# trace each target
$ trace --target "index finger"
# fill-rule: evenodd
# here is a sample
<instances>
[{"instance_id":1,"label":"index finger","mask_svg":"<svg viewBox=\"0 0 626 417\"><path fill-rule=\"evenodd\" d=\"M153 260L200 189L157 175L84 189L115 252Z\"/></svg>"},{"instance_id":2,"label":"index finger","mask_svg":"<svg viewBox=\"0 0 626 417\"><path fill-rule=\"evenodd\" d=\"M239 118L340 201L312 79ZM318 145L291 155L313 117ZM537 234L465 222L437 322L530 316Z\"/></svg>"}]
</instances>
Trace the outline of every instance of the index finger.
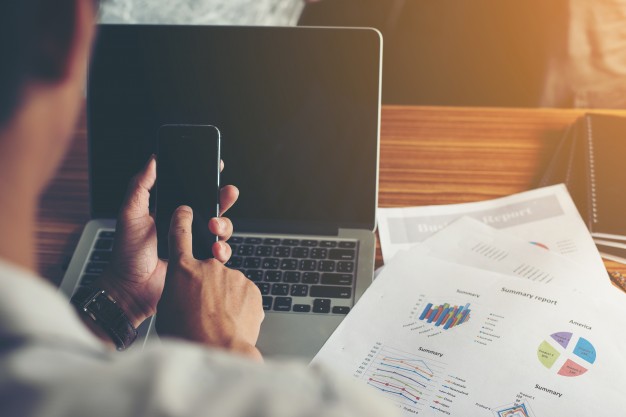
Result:
<instances>
[{"instance_id":1,"label":"index finger","mask_svg":"<svg viewBox=\"0 0 626 417\"><path fill-rule=\"evenodd\" d=\"M193 210L187 206L181 206L177 208L172 216L169 233L169 256L170 260L178 260L187 257L193 258L192 233Z\"/></svg>"}]
</instances>

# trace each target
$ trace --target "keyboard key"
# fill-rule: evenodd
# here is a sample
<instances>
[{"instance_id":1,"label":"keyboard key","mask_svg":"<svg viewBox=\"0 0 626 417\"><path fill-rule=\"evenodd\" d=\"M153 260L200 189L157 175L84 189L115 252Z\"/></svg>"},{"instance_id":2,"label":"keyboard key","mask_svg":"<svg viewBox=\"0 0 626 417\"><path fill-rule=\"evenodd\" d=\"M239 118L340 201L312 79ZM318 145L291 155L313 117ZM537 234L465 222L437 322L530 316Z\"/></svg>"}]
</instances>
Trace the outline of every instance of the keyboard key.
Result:
<instances>
[{"instance_id":1,"label":"keyboard key","mask_svg":"<svg viewBox=\"0 0 626 417\"><path fill-rule=\"evenodd\" d=\"M350 307L344 306L336 306L332 308L332 313L335 314L342 314L344 315L349 313L350 309Z\"/></svg>"},{"instance_id":2,"label":"keyboard key","mask_svg":"<svg viewBox=\"0 0 626 417\"><path fill-rule=\"evenodd\" d=\"M319 261L318 266L318 270L324 272L334 272L335 270L335 261Z\"/></svg>"},{"instance_id":3,"label":"keyboard key","mask_svg":"<svg viewBox=\"0 0 626 417\"><path fill-rule=\"evenodd\" d=\"M259 268L261 265L261 258L253 257L248 257L250 258L246 258L243 264L244 268L248 268L255 269Z\"/></svg>"},{"instance_id":4,"label":"keyboard key","mask_svg":"<svg viewBox=\"0 0 626 417\"><path fill-rule=\"evenodd\" d=\"M274 311L289 311L291 310L292 300L290 297L277 297L275 298L274 307Z\"/></svg>"},{"instance_id":5,"label":"keyboard key","mask_svg":"<svg viewBox=\"0 0 626 417\"><path fill-rule=\"evenodd\" d=\"M354 262L350 261L339 261L337 264L337 268L336 268L338 272L343 272L352 273L354 270L355 266Z\"/></svg>"},{"instance_id":6,"label":"keyboard key","mask_svg":"<svg viewBox=\"0 0 626 417\"><path fill-rule=\"evenodd\" d=\"M338 247L341 248L356 248L356 242L352 241L342 241L338 243Z\"/></svg>"},{"instance_id":7,"label":"keyboard key","mask_svg":"<svg viewBox=\"0 0 626 417\"><path fill-rule=\"evenodd\" d=\"M300 261L299 269L303 271L315 271L317 268L317 261L313 260L304 260Z\"/></svg>"},{"instance_id":8,"label":"keyboard key","mask_svg":"<svg viewBox=\"0 0 626 417\"><path fill-rule=\"evenodd\" d=\"M321 280L321 284L328 285L341 285L348 286L352 285L353 281L353 276L350 274L328 273L323 273Z\"/></svg>"},{"instance_id":9,"label":"keyboard key","mask_svg":"<svg viewBox=\"0 0 626 417\"><path fill-rule=\"evenodd\" d=\"M237 255L242 256L253 256L254 252L254 246L252 245L244 245L246 244L238 246Z\"/></svg>"},{"instance_id":10,"label":"keyboard key","mask_svg":"<svg viewBox=\"0 0 626 417\"><path fill-rule=\"evenodd\" d=\"M298 246L299 244L299 240L295 239L283 239L282 241L282 245L289 246Z\"/></svg>"},{"instance_id":11,"label":"keyboard key","mask_svg":"<svg viewBox=\"0 0 626 417\"><path fill-rule=\"evenodd\" d=\"M320 278L320 274L316 272L305 272L302 279L302 283L309 284L316 284L318 283Z\"/></svg>"},{"instance_id":12,"label":"keyboard key","mask_svg":"<svg viewBox=\"0 0 626 417\"><path fill-rule=\"evenodd\" d=\"M264 258L262 264L262 268L265 269L278 269L280 261L276 258Z\"/></svg>"},{"instance_id":13,"label":"keyboard key","mask_svg":"<svg viewBox=\"0 0 626 417\"><path fill-rule=\"evenodd\" d=\"M90 262L87 266L87 267L85 272L89 274L102 274L107 264L106 263L94 262Z\"/></svg>"},{"instance_id":14,"label":"keyboard key","mask_svg":"<svg viewBox=\"0 0 626 417\"><path fill-rule=\"evenodd\" d=\"M351 298L352 294L352 289L349 287L325 286L314 286L316 285L310 287L310 297L339 298Z\"/></svg>"},{"instance_id":15,"label":"keyboard key","mask_svg":"<svg viewBox=\"0 0 626 417\"><path fill-rule=\"evenodd\" d=\"M233 244L229 241L228 240L228 244L231 248L231 252L232 254L236 254L238 250L238 245L234 244Z\"/></svg>"},{"instance_id":16,"label":"keyboard key","mask_svg":"<svg viewBox=\"0 0 626 417\"><path fill-rule=\"evenodd\" d=\"M257 282L262 281L264 272L261 270L246 270L244 274L246 277L252 281Z\"/></svg>"},{"instance_id":17,"label":"keyboard key","mask_svg":"<svg viewBox=\"0 0 626 417\"><path fill-rule=\"evenodd\" d=\"M263 241L263 239L262 238L252 237L247 237L249 238L245 238L244 243L248 244L257 245L262 243Z\"/></svg>"},{"instance_id":18,"label":"keyboard key","mask_svg":"<svg viewBox=\"0 0 626 417\"><path fill-rule=\"evenodd\" d=\"M238 256L231 256L231 257L227 263L225 265L230 268L238 268L242 266L243 264L243 258Z\"/></svg>"},{"instance_id":19,"label":"keyboard key","mask_svg":"<svg viewBox=\"0 0 626 417\"><path fill-rule=\"evenodd\" d=\"M292 285L291 290L291 296L302 297L306 297L308 294L308 286L306 285Z\"/></svg>"},{"instance_id":20,"label":"keyboard key","mask_svg":"<svg viewBox=\"0 0 626 417\"><path fill-rule=\"evenodd\" d=\"M263 309L266 310L270 310L272 306L273 300L274 299L270 296L264 296L262 297Z\"/></svg>"},{"instance_id":21,"label":"keyboard key","mask_svg":"<svg viewBox=\"0 0 626 417\"><path fill-rule=\"evenodd\" d=\"M265 281L270 282L280 282L282 279L282 271L267 271L265 274Z\"/></svg>"},{"instance_id":22,"label":"keyboard key","mask_svg":"<svg viewBox=\"0 0 626 417\"><path fill-rule=\"evenodd\" d=\"M267 238L263 240L263 244L266 245L279 245L280 243L280 239L274 238Z\"/></svg>"},{"instance_id":23,"label":"keyboard key","mask_svg":"<svg viewBox=\"0 0 626 417\"><path fill-rule=\"evenodd\" d=\"M349 261L354 260L356 255L356 251L355 250L347 249L331 249L329 252L329 256L328 258L332 260L345 260Z\"/></svg>"},{"instance_id":24,"label":"keyboard key","mask_svg":"<svg viewBox=\"0 0 626 417\"><path fill-rule=\"evenodd\" d=\"M115 232L113 231L101 231L98 236L100 238L111 238L111 239L115 237Z\"/></svg>"},{"instance_id":25,"label":"keyboard key","mask_svg":"<svg viewBox=\"0 0 626 417\"><path fill-rule=\"evenodd\" d=\"M296 270L298 267L298 261L294 259L283 259L280 265L280 269L285 270Z\"/></svg>"},{"instance_id":26,"label":"keyboard key","mask_svg":"<svg viewBox=\"0 0 626 417\"><path fill-rule=\"evenodd\" d=\"M314 247L318 246L318 242L315 240L302 240L300 243L301 246L310 247Z\"/></svg>"},{"instance_id":27,"label":"keyboard key","mask_svg":"<svg viewBox=\"0 0 626 417\"><path fill-rule=\"evenodd\" d=\"M113 239L104 239L102 238L97 240L95 244L94 249L99 250L111 250L113 245Z\"/></svg>"},{"instance_id":28,"label":"keyboard key","mask_svg":"<svg viewBox=\"0 0 626 417\"><path fill-rule=\"evenodd\" d=\"M329 299L315 299L313 303L313 312L316 313L329 313L330 311L330 306L331 300Z\"/></svg>"},{"instance_id":29,"label":"keyboard key","mask_svg":"<svg viewBox=\"0 0 626 417\"><path fill-rule=\"evenodd\" d=\"M299 283L300 281L301 276L301 272L295 271L285 271L283 275L283 282L288 283Z\"/></svg>"},{"instance_id":30,"label":"keyboard key","mask_svg":"<svg viewBox=\"0 0 626 417\"><path fill-rule=\"evenodd\" d=\"M267 257L271 256L273 252L273 248L270 246L258 246L256 249L255 255L258 256L263 257Z\"/></svg>"},{"instance_id":31,"label":"keyboard key","mask_svg":"<svg viewBox=\"0 0 626 417\"><path fill-rule=\"evenodd\" d=\"M85 286L90 286L94 281L94 280L98 278L100 276L97 274L85 274L81 277L80 281L80 285Z\"/></svg>"},{"instance_id":32,"label":"keyboard key","mask_svg":"<svg viewBox=\"0 0 626 417\"><path fill-rule=\"evenodd\" d=\"M295 249L294 247L291 256L295 258L307 258L309 255L309 249L304 247L296 247Z\"/></svg>"},{"instance_id":33,"label":"keyboard key","mask_svg":"<svg viewBox=\"0 0 626 417\"><path fill-rule=\"evenodd\" d=\"M289 294L289 284L274 284L272 285L271 294L274 295L285 296Z\"/></svg>"},{"instance_id":34,"label":"keyboard key","mask_svg":"<svg viewBox=\"0 0 626 417\"><path fill-rule=\"evenodd\" d=\"M244 242L244 238L239 236L231 236L231 237L228 241L229 244L240 244Z\"/></svg>"},{"instance_id":35,"label":"keyboard key","mask_svg":"<svg viewBox=\"0 0 626 417\"><path fill-rule=\"evenodd\" d=\"M326 259L328 254L328 250L326 249L315 248L310 250L310 257L313 259Z\"/></svg>"},{"instance_id":36,"label":"keyboard key","mask_svg":"<svg viewBox=\"0 0 626 417\"><path fill-rule=\"evenodd\" d=\"M277 257L289 257L291 252L291 248L289 247L279 246L281 247L276 247L274 250L274 256Z\"/></svg>"},{"instance_id":37,"label":"keyboard key","mask_svg":"<svg viewBox=\"0 0 626 417\"><path fill-rule=\"evenodd\" d=\"M320 247L325 248L333 248L337 246L337 242L335 241L321 241L320 243Z\"/></svg>"},{"instance_id":38,"label":"keyboard key","mask_svg":"<svg viewBox=\"0 0 626 417\"><path fill-rule=\"evenodd\" d=\"M270 293L270 289L271 285L267 283L256 283L256 284L260 291L262 295L267 295Z\"/></svg>"},{"instance_id":39,"label":"keyboard key","mask_svg":"<svg viewBox=\"0 0 626 417\"><path fill-rule=\"evenodd\" d=\"M93 251L90 258L91 261L100 262L109 262L111 258L112 252L108 251Z\"/></svg>"},{"instance_id":40,"label":"keyboard key","mask_svg":"<svg viewBox=\"0 0 626 417\"><path fill-rule=\"evenodd\" d=\"M297 312L309 312L311 311L311 307L310 305L302 304L294 304L293 307L292 311Z\"/></svg>"}]
</instances>

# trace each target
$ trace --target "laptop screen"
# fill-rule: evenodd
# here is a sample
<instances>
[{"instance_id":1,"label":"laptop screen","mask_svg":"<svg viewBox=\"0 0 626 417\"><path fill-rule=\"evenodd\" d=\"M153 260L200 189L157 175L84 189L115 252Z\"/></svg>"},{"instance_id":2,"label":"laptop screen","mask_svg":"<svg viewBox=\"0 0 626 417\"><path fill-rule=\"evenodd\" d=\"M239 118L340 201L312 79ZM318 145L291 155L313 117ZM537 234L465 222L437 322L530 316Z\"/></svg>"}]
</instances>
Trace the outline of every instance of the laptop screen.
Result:
<instances>
[{"instance_id":1,"label":"laptop screen","mask_svg":"<svg viewBox=\"0 0 626 417\"><path fill-rule=\"evenodd\" d=\"M238 202L228 213L238 231L311 233L341 227L374 229L377 186L381 40L376 31L363 29L102 25L89 77L88 96L92 217L115 218L130 179L156 150L157 129L163 124L208 124L218 126L222 139L222 156L226 166L220 183L237 185L241 192Z\"/></svg>"}]
</instances>

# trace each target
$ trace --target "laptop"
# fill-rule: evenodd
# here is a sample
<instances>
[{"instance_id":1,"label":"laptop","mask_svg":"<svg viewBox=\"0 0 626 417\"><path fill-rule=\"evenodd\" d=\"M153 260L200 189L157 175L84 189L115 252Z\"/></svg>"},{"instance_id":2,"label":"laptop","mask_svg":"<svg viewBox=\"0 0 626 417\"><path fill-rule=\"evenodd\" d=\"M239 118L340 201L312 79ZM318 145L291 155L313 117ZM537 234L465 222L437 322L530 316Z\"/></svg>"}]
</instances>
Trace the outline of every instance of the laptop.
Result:
<instances>
[{"instance_id":1,"label":"laptop","mask_svg":"<svg viewBox=\"0 0 626 417\"><path fill-rule=\"evenodd\" d=\"M382 36L373 29L170 26L142 25L101 25L89 76L87 93L91 219L86 226L60 287L69 297L79 285L87 284L101 273L110 259L115 233L115 220L129 182L156 149L157 129L164 124L201 124L217 126L221 132L222 157L226 165L220 183L236 185L240 190L239 202L226 214L234 222L235 234L230 240L234 255L226 266L240 270L260 288L266 313L257 346L265 356L313 357L373 280L379 151ZM139 328L143 343L155 337L153 318Z\"/></svg>"}]
</instances>

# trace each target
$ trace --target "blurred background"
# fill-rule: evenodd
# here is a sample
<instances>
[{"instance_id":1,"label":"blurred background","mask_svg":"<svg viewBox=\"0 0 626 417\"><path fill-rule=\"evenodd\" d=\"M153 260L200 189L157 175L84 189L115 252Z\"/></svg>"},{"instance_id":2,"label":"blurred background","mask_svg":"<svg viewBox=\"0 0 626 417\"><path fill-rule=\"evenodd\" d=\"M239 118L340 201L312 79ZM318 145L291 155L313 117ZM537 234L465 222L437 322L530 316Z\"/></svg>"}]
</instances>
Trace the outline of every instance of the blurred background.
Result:
<instances>
[{"instance_id":1,"label":"blurred background","mask_svg":"<svg viewBox=\"0 0 626 417\"><path fill-rule=\"evenodd\" d=\"M389 104L532 107L626 108L626 0L316 0L109 0L104 2L101 17L102 23L173 23L178 24L356 26L375 27L383 33L385 42L384 59L383 102Z\"/></svg>"}]
</instances>

